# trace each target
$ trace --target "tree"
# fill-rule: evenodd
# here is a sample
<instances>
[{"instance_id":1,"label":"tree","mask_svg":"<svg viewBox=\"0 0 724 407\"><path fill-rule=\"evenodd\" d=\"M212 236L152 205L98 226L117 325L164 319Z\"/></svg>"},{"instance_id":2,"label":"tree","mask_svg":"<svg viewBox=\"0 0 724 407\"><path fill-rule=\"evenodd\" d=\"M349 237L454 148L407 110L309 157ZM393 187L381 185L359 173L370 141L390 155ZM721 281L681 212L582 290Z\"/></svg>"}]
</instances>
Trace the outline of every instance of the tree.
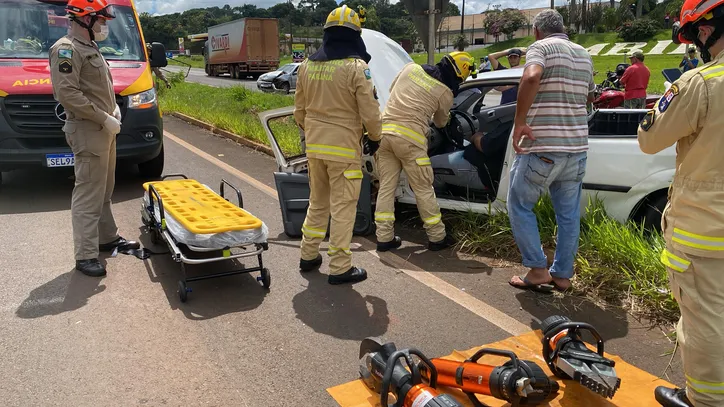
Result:
<instances>
[{"instance_id":1,"label":"tree","mask_svg":"<svg viewBox=\"0 0 724 407\"><path fill-rule=\"evenodd\" d=\"M499 17L500 31L505 34L508 39L512 39L515 32L527 24L527 20L524 14L519 10L510 8L512 9L506 9L501 12Z\"/></svg>"},{"instance_id":2,"label":"tree","mask_svg":"<svg viewBox=\"0 0 724 407\"><path fill-rule=\"evenodd\" d=\"M459 7L455 4L451 2L447 4L446 15L447 16L460 16L461 14Z\"/></svg>"}]
</instances>

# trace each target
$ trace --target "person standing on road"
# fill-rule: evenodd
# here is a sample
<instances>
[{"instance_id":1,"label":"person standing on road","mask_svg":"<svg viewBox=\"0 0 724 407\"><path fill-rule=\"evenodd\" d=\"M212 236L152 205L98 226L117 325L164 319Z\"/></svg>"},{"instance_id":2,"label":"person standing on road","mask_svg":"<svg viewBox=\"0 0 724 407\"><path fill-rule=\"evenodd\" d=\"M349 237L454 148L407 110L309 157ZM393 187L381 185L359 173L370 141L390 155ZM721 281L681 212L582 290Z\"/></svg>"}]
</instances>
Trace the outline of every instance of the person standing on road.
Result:
<instances>
[{"instance_id":1,"label":"person standing on road","mask_svg":"<svg viewBox=\"0 0 724 407\"><path fill-rule=\"evenodd\" d=\"M365 270L352 265L351 241L362 180L362 143L364 127L368 132L370 155L378 148L381 135L381 113L368 64L371 58L361 37L361 26L359 15L351 8L342 5L331 12L326 20L322 47L299 66L294 115L297 124L304 132L311 193L309 206L302 230L300 270L311 271L322 264L319 247L326 234L331 211L330 245L327 253L330 257L328 283L335 284L359 282L368 278Z\"/></svg>"},{"instance_id":2,"label":"person standing on road","mask_svg":"<svg viewBox=\"0 0 724 407\"><path fill-rule=\"evenodd\" d=\"M527 52L527 48L520 49L516 48L512 48L507 50L495 53L488 56L490 63L495 71L506 69L509 69L499 62L498 59L506 55L512 69L520 68L521 59ZM508 85L506 86L501 86L495 87L496 90L502 93L501 98L500 105L516 102L519 89L519 87L515 85Z\"/></svg>"},{"instance_id":3,"label":"person standing on road","mask_svg":"<svg viewBox=\"0 0 724 407\"><path fill-rule=\"evenodd\" d=\"M128 241L119 235L111 208L111 198L115 183L116 137L121 127L121 114L116 102L110 70L95 41L103 41L108 35L107 20L115 18L112 8L103 0L70 0L66 7L71 21L68 34L57 41L49 51L49 61L54 97L64 108L67 118L63 128L67 141L75 156L75 186L73 191L71 207L76 263L76 270L90 276L98 277L106 275L105 267L98 261L99 251L111 251L117 247L121 249L136 249L141 246L136 242Z\"/></svg>"},{"instance_id":4,"label":"person standing on road","mask_svg":"<svg viewBox=\"0 0 724 407\"><path fill-rule=\"evenodd\" d=\"M637 50L629 54L631 64L625 71L619 82L625 87L624 102L624 108L629 109L644 109L646 106L647 89L650 77L650 71L644 64L644 55L642 51Z\"/></svg>"},{"instance_id":5,"label":"person standing on road","mask_svg":"<svg viewBox=\"0 0 724 407\"><path fill-rule=\"evenodd\" d=\"M428 250L439 251L451 246L454 242L446 232L432 184L434 176L427 150L427 136L430 130L430 118L439 129L448 123L454 95L462 82L475 72L475 60L469 53L456 51L446 55L436 66L408 63L392 82L390 96L383 115L382 130L384 137L378 150L377 163L380 180L375 216L378 252L401 247L401 238L394 235L394 194L398 184L400 172L404 168L411 187L415 192L417 207L429 239Z\"/></svg>"},{"instance_id":6,"label":"person standing on road","mask_svg":"<svg viewBox=\"0 0 724 407\"><path fill-rule=\"evenodd\" d=\"M562 16L556 10L544 10L535 17L533 23L536 42L528 48L525 70L521 79L514 126L513 147L517 153L512 164L507 205L513 235L522 254L522 264L530 269L525 277L515 276L510 282L514 287L549 291L549 283L562 292L567 290L574 273L574 259L577 251L580 231L580 208L582 181L585 174L588 145L588 127L586 106L594 98L593 64L590 54L581 46L570 41L565 32ZM555 210L558 229L555 256L550 272L547 268L547 259L541 245L540 236L533 208L548 190Z\"/></svg>"},{"instance_id":7,"label":"person standing on road","mask_svg":"<svg viewBox=\"0 0 724 407\"><path fill-rule=\"evenodd\" d=\"M641 150L649 155L676 145L676 170L668 195L668 202L662 214L661 228L666 243L660 260L666 267L672 292L679 306L681 315L677 327L677 333L686 381L686 389L659 387L655 390L655 398L661 405L679 407L691 406L704 407L724 406L724 280L724 205L724 166L722 162L724 117L719 109L724 105L724 0L705 2L686 0L681 10L681 28L673 34L676 42L695 43L699 48L704 65L683 73L660 98L654 109L650 110L639 125L638 139Z\"/></svg>"}]
</instances>

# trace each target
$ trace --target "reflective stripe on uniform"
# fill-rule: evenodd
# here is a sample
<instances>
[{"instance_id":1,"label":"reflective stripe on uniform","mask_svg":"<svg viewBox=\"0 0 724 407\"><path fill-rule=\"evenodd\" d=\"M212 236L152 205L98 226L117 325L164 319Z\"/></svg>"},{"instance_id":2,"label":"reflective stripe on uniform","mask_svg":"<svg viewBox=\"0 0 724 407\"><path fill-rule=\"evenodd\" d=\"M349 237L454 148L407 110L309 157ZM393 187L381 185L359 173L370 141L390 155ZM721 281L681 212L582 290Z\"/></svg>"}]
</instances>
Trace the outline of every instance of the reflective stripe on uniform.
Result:
<instances>
[{"instance_id":1,"label":"reflective stripe on uniform","mask_svg":"<svg viewBox=\"0 0 724 407\"><path fill-rule=\"evenodd\" d=\"M694 390L699 393L718 394L724 394L724 382L707 382L699 380L694 379L688 375L686 375L687 385Z\"/></svg>"},{"instance_id":2,"label":"reflective stripe on uniform","mask_svg":"<svg viewBox=\"0 0 724 407\"><path fill-rule=\"evenodd\" d=\"M327 253L330 257L331 256L335 255L341 251L348 255L351 255L352 253L349 248L338 248L333 246L329 246Z\"/></svg>"},{"instance_id":3,"label":"reflective stripe on uniform","mask_svg":"<svg viewBox=\"0 0 724 407\"><path fill-rule=\"evenodd\" d=\"M348 171L344 171L344 176L348 179L362 179L363 175L361 170L346 170Z\"/></svg>"},{"instance_id":4,"label":"reflective stripe on uniform","mask_svg":"<svg viewBox=\"0 0 724 407\"><path fill-rule=\"evenodd\" d=\"M321 237L322 238L326 237L326 231L324 230L311 228L309 227L305 224L303 224L302 229L303 234L308 237L313 238Z\"/></svg>"},{"instance_id":5,"label":"reflective stripe on uniform","mask_svg":"<svg viewBox=\"0 0 724 407\"><path fill-rule=\"evenodd\" d=\"M702 68L701 75L702 73L704 79L707 80L716 77L724 75L724 64L719 64L703 69Z\"/></svg>"},{"instance_id":6,"label":"reflective stripe on uniform","mask_svg":"<svg viewBox=\"0 0 724 407\"><path fill-rule=\"evenodd\" d=\"M698 249L714 251L720 251L724 250L724 238L720 237L710 237L696 234L682 230L683 229L674 228L672 239L673 241L683 245Z\"/></svg>"},{"instance_id":7,"label":"reflective stripe on uniform","mask_svg":"<svg viewBox=\"0 0 724 407\"><path fill-rule=\"evenodd\" d=\"M420 166L432 165L431 164L430 158L424 157L426 158L418 158L416 159L416 163Z\"/></svg>"},{"instance_id":8,"label":"reflective stripe on uniform","mask_svg":"<svg viewBox=\"0 0 724 407\"><path fill-rule=\"evenodd\" d=\"M424 223L428 224L429 225L435 225L441 222L441 214L437 214L437 215L423 219Z\"/></svg>"},{"instance_id":9,"label":"reflective stripe on uniform","mask_svg":"<svg viewBox=\"0 0 724 407\"><path fill-rule=\"evenodd\" d=\"M389 220L393 221L395 220L395 216L393 212L375 212L375 221L385 221Z\"/></svg>"},{"instance_id":10,"label":"reflective stripe on uniform","mask_svg":"<svg viewBox=\"0 0 724 407\"><path fill-rule=\"evenodd\" d=\"M346 148L327 145L313 144L306 144L306 153L314 153L331 155L352 158L356 158L356 151L352 149Z\"/></svg>"},{"instance_id":11,"label":"reflective stripe on uniform","mask_svg":"<svg viewBox=\"0 0 724 407\"><path fill-rule=\"evenodd\" d=\"M403 126L394 124L384 124L382 127L382 131L387 131L394 132L409 138L418 143L424 145L426 141L425 137L419 133L413 130Z\"/></svg>"},{"instance_id":12,"label":"reflective stripe on uniform","mask_svg":"<svg viewBox=\"0 0 724 407\"><path fill-rule=\"evenodd\" d=\"M666 249L664 249L661 254L660 261L665 265L679 272L685 272L690 265L690 261L677 256L673 254Z\"/></svg>"}]
</instances>

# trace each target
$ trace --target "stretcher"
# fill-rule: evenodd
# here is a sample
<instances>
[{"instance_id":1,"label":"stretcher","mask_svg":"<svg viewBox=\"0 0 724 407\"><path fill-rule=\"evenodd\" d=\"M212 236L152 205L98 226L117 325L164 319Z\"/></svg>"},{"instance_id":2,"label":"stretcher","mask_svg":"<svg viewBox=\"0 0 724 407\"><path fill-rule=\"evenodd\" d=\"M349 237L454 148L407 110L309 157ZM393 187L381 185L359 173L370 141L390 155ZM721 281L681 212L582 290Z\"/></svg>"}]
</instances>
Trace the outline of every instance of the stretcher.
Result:
<instances>
[{"instance_id":1,"label":"stretcher","mask_svg":"<svg viewBox=\"0 0 724 407\"><path fill-rule=\"evenodd\" d=\"M181 301L186 303L190 290L188 282L259 271L261 275L257 278L267 290L270 286L270 274L268 269L263 266L262 253L268 249L268 228L262 221L244 209L242 193L237 187L222 179L218 195L209 187L180 173L163 176L161 180L142 184L145 190L142 207L142 222L148 228L154 244L164 241L168 246L173 260L180 263L183 279L178 281L178 293ZM246 268L224 272L192 277L187 277L186 264L195 265L248 257L257 256L258 267ZM237 194L238 206L231 203L224 195L224 185L231 187ZM172 177L178 177L181 179L167 180Z\"/></svg>"}]
</instances>

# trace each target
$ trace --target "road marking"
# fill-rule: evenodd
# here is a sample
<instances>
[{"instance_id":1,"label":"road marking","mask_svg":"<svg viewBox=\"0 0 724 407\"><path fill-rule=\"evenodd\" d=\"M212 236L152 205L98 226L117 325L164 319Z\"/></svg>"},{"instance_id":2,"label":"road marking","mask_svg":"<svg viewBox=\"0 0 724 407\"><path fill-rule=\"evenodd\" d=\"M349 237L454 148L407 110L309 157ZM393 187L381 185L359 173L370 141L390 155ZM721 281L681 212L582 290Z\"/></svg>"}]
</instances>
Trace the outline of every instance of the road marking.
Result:
<instances>
[{"instance_id":1,"label":"road marking","mask_svg":"<svg viewBox=\"0 0 724 407\"><path fill-rule=\"evenodd\" d=\"M459 289L440 278L408 262L401 257L391 252L377 253L375 244L369 239L360 237L359 239L363 241L365 250L379 259L384 260L404 273L456 303L512 335L517 336L533 329L490 305ZM246 182L278 201L277 191L247 174L237 169L170 133L164 130L164 136L211 163Z\"/></svg>"}]
</instances>

